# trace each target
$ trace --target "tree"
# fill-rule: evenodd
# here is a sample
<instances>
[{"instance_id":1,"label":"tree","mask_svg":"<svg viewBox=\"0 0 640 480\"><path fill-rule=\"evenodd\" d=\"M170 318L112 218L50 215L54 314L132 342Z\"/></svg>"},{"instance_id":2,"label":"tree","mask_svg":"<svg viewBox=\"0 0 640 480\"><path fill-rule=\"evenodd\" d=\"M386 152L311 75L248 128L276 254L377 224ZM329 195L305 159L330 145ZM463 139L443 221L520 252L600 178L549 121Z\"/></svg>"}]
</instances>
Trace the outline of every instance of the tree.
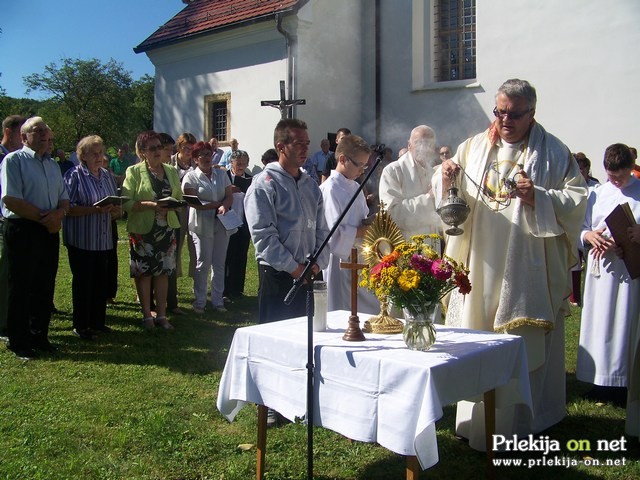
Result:
<instances>
[{"instance_id":1,"label":"tree","mask_svg":"<svg viewBox=\"0 0 640 480\"><path fill-rule=\"evenodd\" d=\"M132 87L134 100L133 103L133 110L135 114L130 116L132 129L137 132L153 129L154 99L154 90L155 86L153 77L146 74L138 80L134 82Z\"/></svg>"},{"instance_id":2,"label":"tree","mask_svg":"<svg viewBox=\"0 0 640 480\"><path fill-rule=\"evenodd\" d=\"M130 73L123 69L122 64L111 59L105 65L98 59L87 60L63 58L61 66L52 63L46 66L43 74L31 74L23 79L27 88L27 93L33 90L40 90L50 95L40 113L54 131L57 144L66 149L74 148L78 140L90 134L99 134L104 140L106 145L114 145L135 137L137 133L148 125L148 101L144 98L148 91L148 83L151 83L151 104L153 104L153 80L147 76L136 82L132 81Z\"/></svg>"}]
</instances>

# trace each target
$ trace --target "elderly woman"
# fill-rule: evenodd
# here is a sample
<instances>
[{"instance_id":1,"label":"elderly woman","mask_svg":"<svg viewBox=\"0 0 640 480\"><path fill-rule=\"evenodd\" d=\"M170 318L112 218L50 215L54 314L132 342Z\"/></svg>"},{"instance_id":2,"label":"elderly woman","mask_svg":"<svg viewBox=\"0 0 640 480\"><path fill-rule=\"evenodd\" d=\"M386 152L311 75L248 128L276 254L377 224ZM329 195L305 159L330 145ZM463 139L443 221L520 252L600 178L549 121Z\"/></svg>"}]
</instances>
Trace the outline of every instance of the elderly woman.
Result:
<instances>
[{"instance_id":1,"label":"elderly woman","mask_svg":"<svg viewBox=\"0 0 640 480\"><path fill-rule=\"evenodd\" d=\"M94 339L97 331L109 332L111 329L106 324L106 305L107 301L109 252L113 248L112 225L112 211L120 210L118 206L112 205L99 207L93 205L105 197L117 194L116 182L109 172L103 167L104 147L103 140L97 135L83 137L77 145L76 152L80 163L65 173L65 181L70 199L70 208L63 224L63 240L67 248L70 268L73 276L72 283L73 313L73 333L84 340Z\"/></svg>"},{"instance_id":2,"label":"elderly woman","mask_svg":"<svg viewBox=\"0 0 640 480\"><path fill-rule=\"evenodd\" d=\"M211 303L214 309L222 312L226 311L223 301L225 262L229 236L235 231L227 231L218 218L216 214L225 214L231 208L233 201L233 196L231 183L224 170L212 167L212 150L210 144L203 142L197 142L193 150L193 157L197 166L195 170L187 173L184 177L182 187L185 195L195 195L205 204L201 206L194 206L190 209L189 218L189 231L196 247L196 269L194 277L194 288L195 300L193 304L193 310L197 313L204 313L207 296L207 284L209 273L211 269Z\"/></svg>"},{"instance_id":3,"label":"elderly woman","mask_svg":"<svg viewBox=\"0 0 640 480\"><path fill-rule=\"evenodd\" d=\"M118 264L117 247L118 239L117 222L116 220L122 216L122 207L120 206L111 211L112 238L113 246L108 252L107 283L106 291L107 303L110 304L115 304L118 287ZM110 158L108 155L104 155L102 167L107 171L117 185L117 181L109 168Z\"/></svg>"},{"instance_id":4,"label":"elderly woman","mask_svg":"<svg viewBox=\"0 0 640 480\"><path fill-rule=\"evenodd\" d=\"M168 207L157 201L169 196L181 201L180 182L175 168L162 162L162 144L159 134L154 131L145 131L138 136L136 143L136 152L141 161L127 169L121 193L130 199L123 205L128 214L127 229L129 233L130 251L130 273L135 280L144 318L143 327L147 330L153 329L155 324L166 330L174 329L166 317L168 277L175 269L176 261L175 255L176 249L175 229L179 228L179 221L175 210ZM151 314L151 290L152 276L154 283L157 316L154 320Z\"/></svg>"},{"instance_id":5,"label":"elderly woman","mask_svg":"<svg viewBox=\"0 0 640 480\"><path fill-rule=\"evenodd\" d=\"M226 172L232 184L232 188L234 199L233 208L245 222L239 227L237 232L230 237L229 245L226 257L224 295L231 298L242 296L244 291L248 250L251 238L244 214L243 203L244 197L252 181L252 176L246 172L250 160L247 151L237 150L231 154L231 168Z\"/></svg>"},{"instance_id":6,"label":"elderly woman","mask_svg":"<svg viewBox=\"0 0 640 480\"><path fill-rule=\"evenodd\" d=\"M182 181L187 172L192 171L195 167L192 157L192 150L197 141L194 135L188 132L184 132L178 137L176 145L177 152L170 157L171 165L175 166L178 171L180 181ZM189 266L188 275L194 277L196 258L195 248L191 237L187 234L188 230L189 206L178 212L180 223L180 229L177 236L177 271L176 276L180 278L183 274L182 267L181 254L184 243L185 237L187 238L187 246L189 254Z\"/></svg>"}]
</instances>

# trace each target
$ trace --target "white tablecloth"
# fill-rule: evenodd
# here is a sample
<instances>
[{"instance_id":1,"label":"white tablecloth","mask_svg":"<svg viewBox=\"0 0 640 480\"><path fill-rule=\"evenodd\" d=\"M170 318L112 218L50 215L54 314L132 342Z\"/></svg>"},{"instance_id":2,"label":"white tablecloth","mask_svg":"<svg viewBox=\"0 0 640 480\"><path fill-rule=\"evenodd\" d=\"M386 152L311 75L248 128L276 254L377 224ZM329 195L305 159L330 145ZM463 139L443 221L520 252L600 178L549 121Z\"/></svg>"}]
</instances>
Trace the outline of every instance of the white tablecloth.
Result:
<instances>
[{"instance_id":1,"label":"white tablecloth","mask_svg":"<svg viewBox=\"0 0 640 480\"><path fill-rule=\"evenodd\" d=\"M347 342L342 340L349 315L345 310L328 313L328 331L314 334L315 392L314 423L356 440L377 443L401 455L416 455L423 469L433 466L438 460L435 423L443 414L443 406L479 395L496 387L496 406L501 407L521 403L531 406L525 346L521 338L516 336L437 326L437 340L429 352L408 351L400 335L366 334L366 342ZM264 405L274 409L290 420L304 416L306 411L307 345L306 317L241 328L235 333L219 387L217 405L220 412L231 422L246 402ZM370 316L359 314L361 324Z\"/></svg>"}]
</instances>

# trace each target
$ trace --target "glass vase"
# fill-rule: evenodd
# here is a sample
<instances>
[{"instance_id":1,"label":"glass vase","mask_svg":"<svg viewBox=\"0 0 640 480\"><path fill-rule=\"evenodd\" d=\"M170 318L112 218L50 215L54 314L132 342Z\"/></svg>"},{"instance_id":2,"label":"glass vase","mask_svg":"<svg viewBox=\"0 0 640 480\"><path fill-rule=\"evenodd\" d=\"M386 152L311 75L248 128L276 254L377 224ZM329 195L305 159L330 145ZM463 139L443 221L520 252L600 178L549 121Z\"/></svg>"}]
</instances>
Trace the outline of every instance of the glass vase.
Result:
<instances>
[{"instance_id":1,"label":"glass vase","mask_svg":"<svg viewBox=\"0 0 640 480\"><path fill-rule=\"evenodd\" d=\"M428 351L435 342L436 336L436 331L432 321L435 313L436 303L431 304L419 305L413 305L403 308L405 323L403 330L403 338L405 343L410 350L424 351Z\"/></svg>"}]
</instances>

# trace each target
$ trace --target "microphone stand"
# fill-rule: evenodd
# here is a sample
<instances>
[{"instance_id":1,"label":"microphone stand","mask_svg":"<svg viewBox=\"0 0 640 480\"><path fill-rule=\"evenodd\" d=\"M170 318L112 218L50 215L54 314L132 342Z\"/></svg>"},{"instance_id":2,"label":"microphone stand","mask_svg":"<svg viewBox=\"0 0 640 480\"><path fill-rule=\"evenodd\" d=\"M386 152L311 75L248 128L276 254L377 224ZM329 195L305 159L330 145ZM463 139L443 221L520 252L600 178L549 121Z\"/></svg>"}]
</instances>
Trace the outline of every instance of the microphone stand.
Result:
<instances>
[{"instance_id":1,"label":"microphone stand","mask_svg":"<svg viewBox=\"0 0 640 480\"><path fill-rule=\"evenodd\" d=\"M292 287L284 299L285 304L290 305L306 278L308 286L307 291L306 307L307 315L307 409L306 413L307 429L307 476L309 480L313 479L313 435L314 413L314 374L313 343L313 287L314 275L310 272L313 266L362 190L364 186L383 158L382 150L385 146L382 144L376 148L377 157L373 165L339 217L322 243L313 254L308 255L306 266L302 273L294 282Z\"/></svg>"}]
</instances>

